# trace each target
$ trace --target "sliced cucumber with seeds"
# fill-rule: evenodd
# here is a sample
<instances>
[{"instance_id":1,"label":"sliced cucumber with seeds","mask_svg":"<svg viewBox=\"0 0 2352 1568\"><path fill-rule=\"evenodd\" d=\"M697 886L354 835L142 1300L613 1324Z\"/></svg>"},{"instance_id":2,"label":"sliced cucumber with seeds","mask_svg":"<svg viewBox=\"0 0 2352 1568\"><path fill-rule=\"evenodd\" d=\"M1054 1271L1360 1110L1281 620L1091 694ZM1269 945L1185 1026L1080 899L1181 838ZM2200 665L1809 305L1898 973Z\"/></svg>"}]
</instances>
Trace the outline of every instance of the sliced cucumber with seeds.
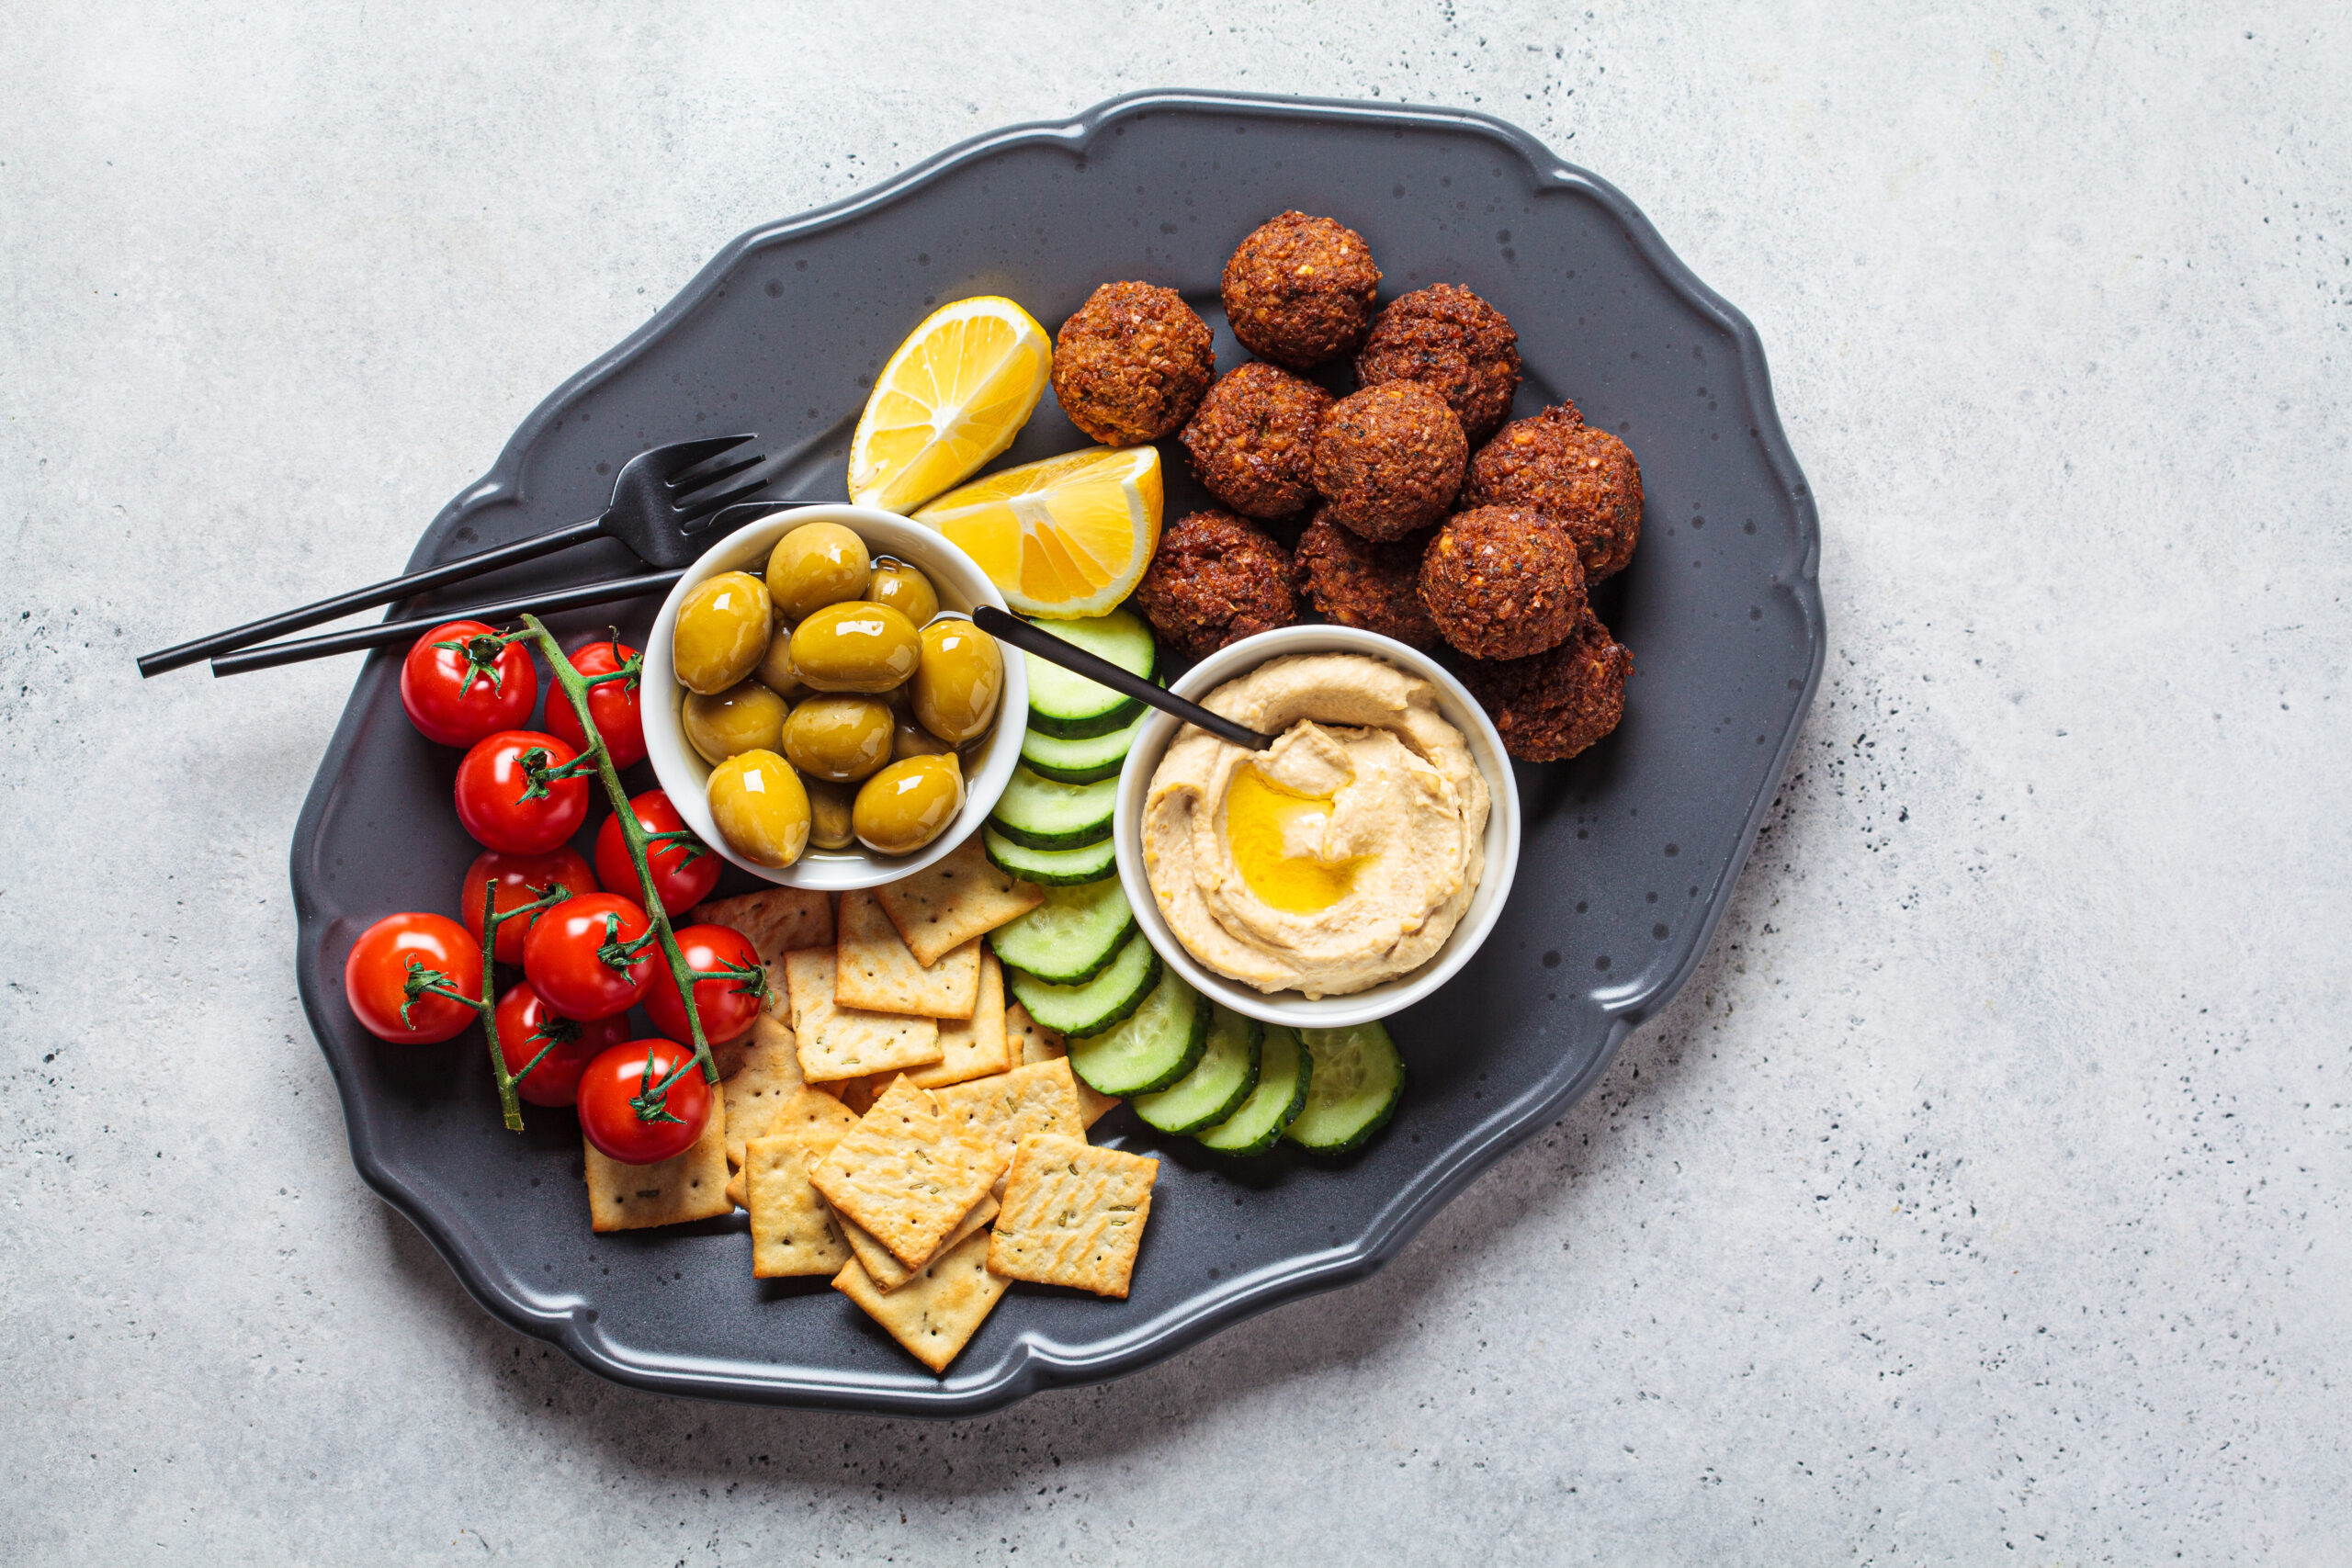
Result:
<instances>
[{"instance_id":1,"label":"sliced cucumber with seeds","mask_svg":"<svg viewBox=\"0 0 2352 1568\"><path fill-rule=\"evenodd\" d=\"M1116 776L1140 727L1150 711L1140 707L1135 716L1119 728L1091 738L1069 739L1046 734L1033 728L1025 733L1021 751L1022 763L1046 779L1069 784L1082 784Z\"/></svg>"},{"instance_id":2,"label":"sliced cucumber with seeds","mask_svg":"<svg viewBox=\"0 0 2352 1568\"><path fill-rule=\"evenodd\" d=\"M1008 987L1038 1024L1069 1036L1097 1033L1113 1028L1142 1007L1161 979L1162 966L1157 954L1139 932L1130 937L1103 970L1081 985L1062 987L1014 970L1006 976ZM1074 1055L1077 1042L1069 1042Z\"/></svg>"},{"instance_id":3,"label":"sliced cucumber with seeds","mask_svg":"<svg viewBox=\"0 0 2352 1568\"><path fill-rule=\"evenodd\" d=\"M989 934L991 947L1002 963L1039 979L1060 985L1082 984L1109 965L1138 925L1116 876L1091 884L1047 888L1044 903Z\"/></svg>"},{"instance_id":4,"label":"sliced cucumber with seeds","mask_svg":"<svg viewBox=\"0 0 2352 1568\"><path fill-rule=\"evenodd\" d=\"M1260 1075L1250 1095L1225 1121L1198 1131L1193 1136L1206 1148L1231 1155L1255 1155L1270 1149L1306 1103L1312 1077L1312 1059L1300 1043L1297 1032L1287 1025L1265 1025L1261 1044Z\"/></svg>"},{"instance_id":5,"label":"sliced cucumber with seeds","mask_svg":"<svg viewBox=\"0 0 2352 1568\"><path fill-rule=\"evenodd\" d=\"M1114 1028L1081 1038L1073 1032L1067 1042L1071 1069L1090 1087L1106 1095L1125 1096L1165 1089L1190 1072L1204 1054L1210 1018L1210 1004L1171 970L1168 970L1133 1014Z\"/></svg>"},{"instance_id":6,"label":"sliced cucumber with seeds","mask_svg":"<svg viewBox=\"0 0 2352 1568\"><path fill-rule=\"evenodd\" d=\"M989 826L983 826L981 837L984 852L992 863L1013 877L1048 886L1094 883L1115 874L1115 849L1109 840L1070 851L1038 850L1012 841Z\"/></svg>"},{"instance_id":7,"label":"sliced cucumber with seeds","mask_svg":"<svg viewBox=\"0 0 2352 1568\"><path fill-rule=\"evenodd\" d=\"M1035 656L1025 654L1030 693L1030 728L1046 735L1079 739L1102 735L1125 727L1143 708L1139 702ZM1157 668L1157 646L1150 631L1137 616L1122 609L1105 615L1071 621L1039 620L1037 626L1141 677L1151 679Z\"/></svg>"},{"instance_id":8,"label":"sliced cucumber with seeds","mask_svg":"<svg viewBox=\"0 0 2352 1568\"><path fill-rule=\"evenodd\" d=\"M1404 1063L1385 1026L1374 1021L1336 1029L1311 1029L1300 1031L1302 1043L1312 1059L1312 1080L1305 1106L1283 1134L1305 1148L1329 1153L1357 1148L1391 1118L1401 1097L1405 1079Z\"/></svg>"},{"instance_id":9,"label":"sliced cucumber with seeds","mask_svg":"<svg viewBox=\"0 0 2352 1568\"><path fill-rule=\"evenodd\" d=\"M1163 1090L1140 1095L1133 1100L1134 1109L1146 1123L1166 1133L1188 1133L1224 1122L1248 1099L1259 1079L1264 1025L1217 1004L1211 1004L1212 1014L1202 1057L1187 1074Z\"/></svg>"},{"instance_id":10,"label":"sliced cucumber with seeds","mask_svg":"<svg viewBox=\"0 0 2352 1568\"><path fill-rule=\"evenodd\" d=\"M1017 767L989 818L990 823L1006 837L1034 849L1060 850L1079 848L1110 838L1117 790L1116 777L1084 784L1069 784L1045 779L1025 767Z\"/></svg>"}]
</instances>

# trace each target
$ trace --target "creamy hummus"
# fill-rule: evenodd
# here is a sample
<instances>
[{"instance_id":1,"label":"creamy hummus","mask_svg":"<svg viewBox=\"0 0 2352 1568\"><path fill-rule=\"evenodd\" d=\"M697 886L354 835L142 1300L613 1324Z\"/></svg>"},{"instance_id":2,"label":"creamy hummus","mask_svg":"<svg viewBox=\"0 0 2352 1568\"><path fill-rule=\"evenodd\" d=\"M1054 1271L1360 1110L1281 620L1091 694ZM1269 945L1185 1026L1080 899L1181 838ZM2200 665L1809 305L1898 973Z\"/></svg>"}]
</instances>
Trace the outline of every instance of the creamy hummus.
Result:
<instances>
[{"instance_id":1,"label":"creamy hummus","mask_svg":"<svg viewBox=\"0 0 2352 1568\"><path fill-rule=\"evenodd\" d=\"M1297 988L1312 998L1356 993L1421 966L1458 924L1480 879L1489 794L1461 733L1439 715L1435 685L1363 654L1326 653L1277 658L1207 694L1204 706L1280 738L1267 752L1253 752L1191 728L1182 730L1156 769L1145 801L1141 844L1150 886L1169 927L1206 967L1266 992Z\"/></svg>"}]
</instances>

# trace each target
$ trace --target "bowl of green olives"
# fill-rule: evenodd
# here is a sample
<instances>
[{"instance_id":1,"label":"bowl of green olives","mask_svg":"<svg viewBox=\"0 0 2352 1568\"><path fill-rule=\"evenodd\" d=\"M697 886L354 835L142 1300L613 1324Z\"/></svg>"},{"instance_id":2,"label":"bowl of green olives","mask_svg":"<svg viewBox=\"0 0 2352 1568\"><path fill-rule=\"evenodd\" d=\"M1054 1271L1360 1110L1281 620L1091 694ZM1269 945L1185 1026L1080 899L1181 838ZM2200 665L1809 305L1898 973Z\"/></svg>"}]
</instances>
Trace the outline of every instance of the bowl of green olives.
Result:
<instances>
[{"instance_id":1,"label":"bowl of green olives","mask_svg":"<svg viewBox=\"0 0 2352 1568\"><path fill-rule=\"evenodd\" d=\"M968 618L980 604L1004 608L1002 596L964 551L927 527L891 513L845 504L782 509L720 539L684 574L661 608L645 650L642 705L649 757L658 779L691 829L732 863L777 885L836 891L892 882L938 860L979 828L1010 780L1018 760L1027 700L1024 660L1010 658Z\"/></svg>"}]
</instances>

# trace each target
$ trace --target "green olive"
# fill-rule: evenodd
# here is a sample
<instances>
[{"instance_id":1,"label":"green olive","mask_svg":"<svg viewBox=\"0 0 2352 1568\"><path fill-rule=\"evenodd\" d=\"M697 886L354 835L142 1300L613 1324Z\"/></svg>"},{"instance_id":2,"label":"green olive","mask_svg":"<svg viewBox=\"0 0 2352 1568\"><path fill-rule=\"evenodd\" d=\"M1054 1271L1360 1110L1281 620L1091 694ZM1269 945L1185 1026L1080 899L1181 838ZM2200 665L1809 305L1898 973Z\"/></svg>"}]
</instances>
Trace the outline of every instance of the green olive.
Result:
<instances>
[{"instance_id":1,"label":"green olive","mask_svg":"<svg viewBox=\"0 0 2352 1568\"><path fill-rule=\"evenodd\" d=\"M902 761L910 757L943 754L956 749L939 739L910 716L899 716L894 726L892 761Z\"/></svg>"},{"instance_id":2,"label":"green olive","mask_svg":"<svg viewBox=\"0 0 2352 1568\"><path fill-rule=\"evenodd\" d=\"M828 605L856 599L865 591L871 572L868 549L855 531L838 524L811 523L787 532L774 547L766 567L765 582L782 617L795 623Z\"/></svg>"},{"instance_id":3,"label":"green olive","mask_svg":"<svg viewBox=\"0 0 2352 1568\"><path fill-rule=\"evenodd\" d=\"M683 704L683 726L692 747L713 766L737 754L755 750L775 751L783 735L788 706L784 698L755 680L746 680L713 696L689 693Z\"/></svg>"},{"instance_id":4,"label":"green olive","mask_svg":"<svg viewBox=\"0 0 2352 1568\"><path fill-rule=\"evenodd\" d=\"M780 626L772 637L767 648L754 672L760 682L788 701L797 700L806 694L806 688L791 667L789 656L790 630Z\"/></svg>"},{"instance_id":5,"label":"green olive","mask_svg":"<svg viewBox=\"0 0 2352 1568\"><path fill-rule=\"evenodd\" d=\"M915 673L921 661L921 642L914 626L899 611L868 602L859 601L828 605L801 621L793 633L789 658L802 682L815 691L881 694L901 683Z\"/></svg>"},{"instance_id":6,"label":"green olive","mask_svg":"<svg viewBox=\"0 0 2352 1568\"><path fill-rule=\"evenodd\" d=\"M900 855L913 852L938 836L958 814L964 802L964 783L956 756L949 754L910 758L891 764L865 782L858 792L852 814L856 839L879 854Z\"/></svg>"},{"instance_id":7,"label":"green olive","mask_svg":"<svg viewBox=\"0 0 2352 1568\"><path fill-rule=\"evenodd\" d=\"M919 570L895 558L876 558L864 597L899 610L919 628L939 613L939 598L930 580Z\"/></svg>"},{"instance_id":8,"label":"green olive","mask_svg":"<svg viewBox=\"0 0 2352 1568\"><path fill-rule=\"evenodd\" d=\"M708 783L708 801L720 835L734 852L757 864L781 868L794 863L805 851L810 835L811 807L806 790L787 761L772 751L753 750L734 756L714 769Z\"/></svg>"},{"instance_id":9,"label":"green olive","mask_svg":"<svg viewBox=\"0 0 2352 1568\"><path fill-rule=\"evenodd\" d=\"M673 637L673 663L678 680L692 692L711 695L726 690L745 678L760 662L769 644L773 615L769 592L761 580L742 571L723 572L697 585L681 605Z\"/></svg>"},{"instance_id":10,"label":"green olive","mask_svg":"<svg viewBox=\"0 0 2352 1568\"><path fill-rule=\"evenodd\" d=\"M829 851L848 850L855 844L853 819L854 791L853 786L819 780L803 780L809 797L811 816L810 843L813 848Z\"/></svg>"},{"instance_id":11,"label":"green olive","mask_svg":"<svg viewBox=\"0 0 2352 1568\"><path fill-rule=\"evenodd\" d=\"M921 724L943 739L957 745L986 733L995 716L1003 682L1003 660L994 639L966 620L950 619L934 622L920 632L920 665L910 685L914 710Z\"/></svg>"},{"instance_id":12,"label":"green olive","mask_svg":"<svg viewBox=\"0 0 2352 1568\"><path fill-rule=\"evenodd\" d=\"M783 751L797 770L820 779L845 783L865 779L890 761L893 723L889 707L876 697L852 695L812 696L795 706L783 728Z\"/></svg>"}]
</instances>

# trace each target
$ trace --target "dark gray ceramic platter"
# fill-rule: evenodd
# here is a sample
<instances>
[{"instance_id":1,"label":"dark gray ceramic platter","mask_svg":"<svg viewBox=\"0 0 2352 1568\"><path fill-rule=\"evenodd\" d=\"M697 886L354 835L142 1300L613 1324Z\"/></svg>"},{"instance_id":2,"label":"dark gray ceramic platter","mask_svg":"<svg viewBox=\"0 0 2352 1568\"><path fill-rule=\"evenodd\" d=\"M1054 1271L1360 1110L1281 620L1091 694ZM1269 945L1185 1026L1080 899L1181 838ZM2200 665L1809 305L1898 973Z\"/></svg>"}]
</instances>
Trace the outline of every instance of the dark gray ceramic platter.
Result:
<instances>
[{"instance_id":1,"label":"dark gray ceramic platter","mask_svg":"<svg viewBox=\"0 0 2352 1568\"><path fill-rule=\"evenodd\" d=\"M1260 1309L1368 1275L1498 1156L1558 1118L1600 1076L1628 1031L1668 998L1698 963L1772 795L1820 671L1824 644L1815 508L1773 412L1761 347L1746 320L1691 276L1625 197L1506 124L1463 111L1159 92L1116 100L1065 124L1017 127L979 138L859 197L739 238L642 330L575 377L525 422L491 471L435 519L411 560L419 567L596 513L617 466L639 449L690 435L753 429L784 459L773 494L841 499L848 437L879 365L931 305L976 293L1006 293L1052 326L1105 280L1139 277L1178 288L1217 329L1221 367L1241 360L1216 305L1222 261L1254 225L1288 207L1336 217L1363 233L1386 276L1383 297L1442 280L1471 286L1514 321L1528 374L1516 413L1572 396L1593 423L1623 434L1641 460L1648 505L1637 558L1595 602L1638 662L1621 729L1573 762L1519 768L1526 844L1508 910L1482 953L1434 998L1390 1021L1412 1075L1395 1122L1353 1157L1220 1159L1115 1111L1097 1134L1162 1160L1148 1235L1127 1302L1018 1285L943 1379L932 1378L823 1281L754 1281L741 1218L606 1237L588 1229L577 1127L569 1111L535 1111L523 1136L501 1131L478 1032L427 1048L378 1043L349 1016L339 984L345 954L368 922L400 908L449 910L475 850L449 806L457 753L424 741L402 716L393 652L368 659L300 818L292 855L301 997L339 1087L357 1170L425 1234L484 1307L607 1377L650 1389L777 1404L933 1415L977 1413L1045 1388L1131 1372ZM627 571L619 547L603 545L455 590L439 604ZM1048 400L1005 462L1085 444ZM1170 518L1205 502L1168 444ZM609 617L587 612L557 624L580 637ZM616 617L641 637L653 604Z\"/></svg>"}]
</instances>

